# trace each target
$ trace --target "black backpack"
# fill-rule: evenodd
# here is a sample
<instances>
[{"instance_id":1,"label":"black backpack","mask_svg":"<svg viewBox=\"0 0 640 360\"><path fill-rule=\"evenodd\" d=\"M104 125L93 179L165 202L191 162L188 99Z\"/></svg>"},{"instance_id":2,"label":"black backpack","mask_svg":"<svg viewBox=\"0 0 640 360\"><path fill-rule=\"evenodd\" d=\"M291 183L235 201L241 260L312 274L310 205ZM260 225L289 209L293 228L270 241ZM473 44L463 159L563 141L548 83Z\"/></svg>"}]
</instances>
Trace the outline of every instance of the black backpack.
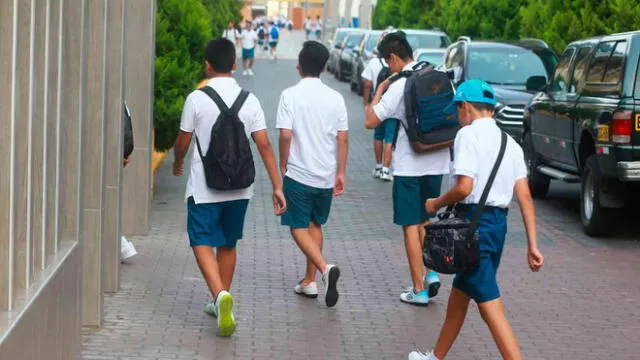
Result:
<instances>
[{"instance_id":1,"label":"black backpack","mask_svg":"<svg viewBox=\"0 0 640 360\"><path fill-rule=\"evenodd\" d=\"M404 95L406 114L406 123L402 123L406 131L413 150L418 153L428 152L451 146L460 127L455 106L453 106L454 88L448 74L437 70L427 62L422 62L415 65L412 70L403 72L399 75L407 78Z\"/></svg>"},{"instance_id":2,"label":"black backpack","mask_svg":"<svg viewBox=\"0 0 640 360\"><path fill-rule=\"evenodd\" d=\"M265 29L261 27L258 31L258 38L261 40L265 39L266 35L266 33Z\"/></svg>"},{"instance_id":3,"label":"black backpack","mask_svg":"<svg viewBox=\"0 0 640 360\"><path fill-rule=\"evenodd\" d=\"M207 94L216 104L221 112L211 130L210 143L206 155L203 155L197 136L196 141L198 151L202 160L207 186L213 189L222 191L244 189L250 186L255 181L255 167L249 141L245 132L245 126L239 118L238 113L250 93L242 90L230 110L213 88L206 86L200 90Z\"/></svg>"},{"instance_id":4,"label":"black backpack","mask_svg":"<svg viewBox=\"0 0 640 360\"><path fill-rule=\"evenodd\" d=\"M123 155L124 159L128 158L132 153L134 149L134 141L132 124L132 120L129 108L125 101L124 106L124 121L123 128L124 126Z\"/></svg>"}]
</instances>

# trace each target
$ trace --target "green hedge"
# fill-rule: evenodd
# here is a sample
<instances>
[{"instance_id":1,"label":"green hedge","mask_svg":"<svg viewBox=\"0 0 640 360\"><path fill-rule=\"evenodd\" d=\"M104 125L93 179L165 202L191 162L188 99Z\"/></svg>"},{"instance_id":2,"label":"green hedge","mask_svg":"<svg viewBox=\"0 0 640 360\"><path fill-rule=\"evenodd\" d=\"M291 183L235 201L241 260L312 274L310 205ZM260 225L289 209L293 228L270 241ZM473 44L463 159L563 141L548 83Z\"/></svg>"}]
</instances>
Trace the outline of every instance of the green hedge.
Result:
<instances>
[{"instance_id":1,"label":"green hedge","mask_svg":"<svg viewBox=\"0 0 640 360\"><path fill-rule=\"evenodd\" d=\"M243 5L243 1L235 0L158 0L157 4L154 109L155 149L162 151L171 148L175 142L178 130L182 108L186 97L194 88L195 84L202 79L204 72L204 57L203 53L206 43L213 37L220 36L230 18L237 22L241 17L240 11Z\"/></svg>"},{"instance_id":2,"label":"green hedge","mask_svg":"<svg viewBox=\"0 0 640 360\"><path fill-rule=\"evenodd\" d=\"M374 12L373 21L374 28L381 29L389 25L402 28L441 28L454 40L459 36L466 35L477 39L510 40L532 37L541 38L550 44L557 52L561 52L569 42L587 37L640 29L640 2L635 0L413 0L379 0Z\"/></svg>"}]
</instances>

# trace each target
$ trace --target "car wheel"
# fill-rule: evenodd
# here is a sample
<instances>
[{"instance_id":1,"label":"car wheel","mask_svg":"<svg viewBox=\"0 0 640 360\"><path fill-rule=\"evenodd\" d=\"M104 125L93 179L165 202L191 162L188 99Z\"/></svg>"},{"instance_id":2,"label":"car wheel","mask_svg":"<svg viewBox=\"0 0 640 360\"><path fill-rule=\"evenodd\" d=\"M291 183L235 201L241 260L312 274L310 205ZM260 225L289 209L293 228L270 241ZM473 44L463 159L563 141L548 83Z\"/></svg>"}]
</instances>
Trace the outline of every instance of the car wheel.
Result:
<instances>
[{"instance_id":1,"label":"car wheel","mask_svg":"<svg viewBox=\"0 0 640 360\"><path fill-rule=\"evenodd\" d=\"M550 185L550 178L547 176L538 172L537 168L539 164L539 158L533 146L533 141L530 133L525 133L523 140L523 150L528 172L528 180L531 193L534 198L544 198L548 193Z\"/></svg>"},{"instance_id":2,"label":"car wheel","mask_svg":"<svg viewBox=\"0 0 640 360\"><path fill-rule=\"evenodd\" d=\"M602 177L596 156L593 155L587 159L586 165L583 171L581 186L581 218L585 234L593 237L607 235L610 229L607 213L608 209L602 206L600 202L600 192L602 188Z\"/></svg>"}]
</instances>

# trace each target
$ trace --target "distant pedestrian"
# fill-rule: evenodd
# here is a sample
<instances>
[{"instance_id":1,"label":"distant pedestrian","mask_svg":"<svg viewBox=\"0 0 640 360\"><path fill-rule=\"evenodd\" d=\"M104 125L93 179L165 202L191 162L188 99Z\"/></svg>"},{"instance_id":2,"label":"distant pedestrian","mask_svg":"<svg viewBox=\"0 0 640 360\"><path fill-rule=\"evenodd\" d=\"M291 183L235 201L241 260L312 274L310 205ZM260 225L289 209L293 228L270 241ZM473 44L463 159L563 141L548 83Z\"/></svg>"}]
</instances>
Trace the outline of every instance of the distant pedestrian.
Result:
<instances>
[{"instance_id":1,"label":"distant pedestrian","mask_svg":"<svg viewBox=\"0 0 640 360\"><path fill-rule=\"evenodd\" d=\"M243 71L244 76L254 76L253 68L255 56L255 49L259 41L258 34L253 30L253 26L251 22L247 22L247 27L242 34L242 49Z\"/></svg>"},{"instance_id":2,"label":"distant pedestrian","mask_svg":"<svg viewBox=\"0 0 640 360\"><path fill-rule=\"evenodd\" d=\"M270 56L274 61L277 57L277 48L279 40L280 34L279 28L276 26L274 22L270 22L269 36L269 40Z\"/></svg>"},{"instance_id":3,"label":"distant pedestrian","mask_svg":"<svg viewBox=\"0 0 640 360\"><path fill-rule=\"evenodd\" d=\"M223 32L222 37L227 39L236 45L240 45L241 33L234 27L234 23L233 21L229 21L227 27Z\"/></svg>"},{"instance_id":4,"label":"distant pedestrian","mask_svg":"<svg viewBox=\"0 0 640 360\"><path fill-rule=\"evenodd\" d=\"M306 38L306 40L310 40L310 36L313 28L313 23L310 16L308 16L306 20L304 22L304 26Z\"/></svg>"},{"instance_id":5,"label":"distant pedestrian","mask_svg":"<svg viewBox=\"0 0 640 360\"><path fill-rule=\"evenodd\" d=\"M253 179L251 172L255 173L249 140L253 139L264 163L273 187L273 205L276 215L282 214L287 208L275 158L268 136L264 113L257 98L241 89L231 74L236 65L234 44L223 37L209 42L205 50L205 62L208 85L191 93L186 99L182 115L179 134L175 146L175 158L173 166L173 175L182 176L184 160L194 135L198 149L193 151L185 195L188 210L187 229L189 240L197 262L214 300L205 307L205 312L217 317L218 330L222 336L229 336L236 330L236 321L233 313L234 297L229 293L236 264L236 244L243 236L244 221L249 201L253 195ZM214 129L220 118L224 121L223 125ZM216 141L222 142L212 152L209 148L216 145ZM222 164L220 158L229 159L231 163ZM226 188L235 190L220 190L220 182ZM246 137L238 136L240 128Z\"/></svg>"},{"instance_id":6,"label":"distant pedestrian","mask_svg":"<svg viewBox=\"0 0 640 360\"><path fill-rule=\"evenodd\" d=\"M325 288L325 302L328 307L334 307L338 300L337 282L340 275L340 269L335 265L327 263L322 253L323 239L322 227L328 220L333 196L340 196L345 191L345 172L348 148L348 120L345 102L341 94L324 84L320 79L320 75L325 69L329 56L327 47L315 41L307 41L299 54L297 69L303 78L298 84L283 91L278 108L276 126L280 131L280 162L281 172L284 176L283 186L288 208L282 218L282 224L289 227L293 238L307 258L306 275L294 288L294 292L302 296L313 298L318 297L318 290L315 279L316 271L320 271Z\"/></svg>"},{"instance_id":7,"label":"distant pedestrian","mask_svg":"<svg viewBox=\"0 0 640 360\"><path fill-rule=\"evenodd\" d=\"M486 322L503 358L518 360L523 359L516 337L507 319L496 278L506 237L508 208L514 193L520 205L528 241L528 265L533 272L539 271L544 263L543 255L538 251L535 210L527 179L527 168L521 148L511 137L503 133L494 120L494 108L497 102L494 91L488 83L478 80L470 80L460 85L454 98L457 108L459 121L462 127L457 134L454 145L453 174L456 178L455 184L451 190L440 197L428 199L426 203L427 212L432 213L443 207L457 204L457 210L469 221L473 217L501 147L501 136L507 140L503 159L495 176L495 183L490 189L479 221L480 263L478 268L470 273L456 274L448 304L446 318L433 352L426 354L415 352L409 353L409 360L443 360L458 336L465 319L470 301L476 301L482 318Z\"/></svg>"},{"instance_id":8,"label":"distant pedestrian","mask_svg":"<svg viewBox=\"0 0 640 360\"><path fill-rule=\"evenodd\" d=\"M268 33L266 28L263 23L259 23L257 26L256 31L258 35L258 47L263 51L268 49L268 45L266 43L268 39Z\"/></svg>"},{"instance_id":9,"label":"distant pedestrian","mask_svg":"<svg viewBox=\"0 0 640 360\"><path fill-rule=\"evenodd\" d=\"M287 25L287 29L291 32L293 29L293 21L289 19L286 24Z\"/></svg>"},{"instance_id":10,"label":"distant pedestrian","mask_svg":"<svg viewBox=\"0 0 640 360\"><path fill-rule=\"evenodd\" d=\"M320 41L323 27L323 24L320 16L317 16L316 19L314 26L315 24L315 34L316 40Z\"/></svg>"}]
</instances>

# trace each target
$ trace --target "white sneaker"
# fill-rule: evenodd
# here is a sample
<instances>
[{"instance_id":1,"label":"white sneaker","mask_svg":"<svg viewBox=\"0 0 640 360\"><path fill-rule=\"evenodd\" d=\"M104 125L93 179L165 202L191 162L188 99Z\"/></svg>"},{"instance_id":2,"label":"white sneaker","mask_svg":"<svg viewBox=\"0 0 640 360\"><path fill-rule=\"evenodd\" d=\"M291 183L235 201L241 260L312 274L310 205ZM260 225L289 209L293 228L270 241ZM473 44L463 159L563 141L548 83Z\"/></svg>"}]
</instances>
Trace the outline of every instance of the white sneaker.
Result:
<instances>
[{"instance_id":1,"label":"white sneaker","mask_svg":"<svg viewBox=\"0 0 640 360\"><path fill-rule=\"evenodd\" d=\"M255 75L253 71L251 70L253 69L249 69L248 71L248 75L250 76L254 76Z\"/></svg>"},{"instance_id":2,"label":"white sneaker","mask_svg":"<svg viewBox=\"0 0 640 360\"><path fill-rule=\"evenodd\" d=\"M137 251L135 249L134 245L123 236L121 238L121 260L125 260L137 255Z\"/></svg>"},{"instance_id":3,"label":"white sneaker","mask_svg":"<svg viewBox=\"0 0 640 360\"><path fill-rule=\"evenodd\" d=\"M412 351L408 356L408 360L440 360L431 352L425 354L418 351Z\"/></svg>"},{"instance_id":4,"label":"white sneaker","mask_svg":"<svg viewBox=\"0 0 640 360\"><path fill-rule=\"evenodd\" d=\"M300 283L295 286L294 291L296 294L309 298L317 298L318 294L317 282L312 282L307 285L303 285L303 279Z\"/></svg>"},{"instance_id":5,"label":"white sneaker","mask_svg":"<svg viewBox=\"0 0 640 360\"><path fill-rule=\"evenodd\" d=\"M322 275L323 284L324 284L326 293L325 298L325 302L328 307L332 307L336 305L338 301L339 295L337 289L337 282L341 273L337 265L327 265L325 271Z\"/></svg>"},{"instance_id":6,"label":"white sneaker","mask_svg":"<svg viewBox=\"0 0 640 360\"><path fill-rule=\"evenodd\" d=\"M223 290L218 294L216 302L216 309L218 329L221 336L226 337L231 336L235 331L237 326L235 320L234 316L232 311L234 302L233 296L228 292Z\"/></svg>"},{"instance_id":7,"label":"white sneaker","mask_svg":"<svg viewBox=\"0 0 640 360\"><path fill-rule=\"evenodd\" d=\"M242 74L244 76L248 76L249 74L250 73L246 70L244 70Z\"/></svg>"},{"instance_id":8,"label":"white sneaker","mask_svg":"<svg viewBox=\"0 0 640 360\"><path fill-rule=\"evenodd\" d=\"M212 301L206 304L204 310L205 313L213 316L217 318L217 308L215 303L216 302L212 300Z\"/></svg>"},{"instance_id":9,"label":"white sneaker","mask_svg":"<svg viewBox=\"0 0 640 360\"><path fill-rule=\"evenodd\" d=\"M373 177L377 179L379 179L381 177L382 173L382 168L375 168L372 173Z\"/></svg>"},{"instance_id":10,"label":"white sneaker","mask_svg":"<svg viewBox=\"0 0 640 360\"><path fill-rule=\"evenodd\" d=\"M387 168L383 168L379 177L381 180L386 181L391 181L393 180L393 176L391 174L389 169Z\"/></svg>"}]
</instances>

